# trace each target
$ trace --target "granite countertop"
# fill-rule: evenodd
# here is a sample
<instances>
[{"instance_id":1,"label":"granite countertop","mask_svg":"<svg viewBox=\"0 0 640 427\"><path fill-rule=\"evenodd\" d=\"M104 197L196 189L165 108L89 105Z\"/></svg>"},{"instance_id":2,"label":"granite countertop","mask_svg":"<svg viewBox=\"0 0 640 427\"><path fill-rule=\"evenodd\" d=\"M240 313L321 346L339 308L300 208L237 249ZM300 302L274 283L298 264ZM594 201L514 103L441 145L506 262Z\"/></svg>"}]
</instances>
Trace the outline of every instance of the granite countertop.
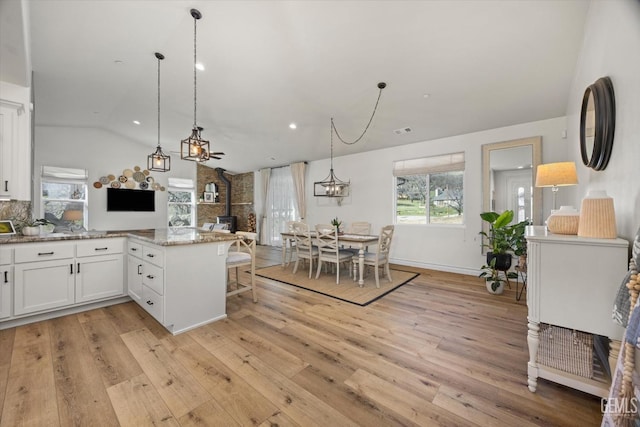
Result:
<instances>
[{"instance_id":1,"label":"granite countertop","mask_svg":"<svg viewBox=\"0 0 640 427\"><path fill-rule=\"evenodd\" d=\"M17 235L0 238L0 245L4 244L27 243L74 240L97 239L103 238L122 237L131 237L158 245L165 246L218 242L225 241L237 240L238 238L235 234L206 231L194 228L170 228L166 229L121 230L105 231L93 231L70 233L52 233L42 234L35 236L27 236Z\"/></svg>"}]
</instances>

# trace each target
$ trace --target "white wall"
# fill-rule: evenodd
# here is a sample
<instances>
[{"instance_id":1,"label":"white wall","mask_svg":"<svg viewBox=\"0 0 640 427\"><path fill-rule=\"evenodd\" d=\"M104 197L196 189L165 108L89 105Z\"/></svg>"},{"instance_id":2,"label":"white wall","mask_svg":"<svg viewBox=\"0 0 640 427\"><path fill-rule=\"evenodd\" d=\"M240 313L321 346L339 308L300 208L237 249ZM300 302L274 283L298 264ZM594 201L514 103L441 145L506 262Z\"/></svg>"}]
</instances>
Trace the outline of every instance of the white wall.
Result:
<instances>
[{"instance_id":1,"label":"white wall","mask_svg":"<svg viewBox=\"0 0 640 427\"><path fill-rule=\"evenodd\" d=\"M482 210L482 167L481 156L483 144L541 135L543 140L543 162L560 161L566 159L566 141L561 136L566 127L566 119L562 117L553 119L407 145L334 158L334 171L341 180L351 180L351 196L343 201L342 206L338 206L335 199L313 197L313 182L324 179L329 171L329 160L310 162L307 169L307 223L312 225L318 223L326 223L336 216L348 224L354 221L370 221L376 233L382 226L393 223L394 207L394 179L392 175L392 161L434 155L464 151L466 159L465 182L465 224L457 226L417 225L397 225L392 246L392 259L396 263L470 274L476 274L482 264L481 248L478 233L482 229L479 215ZM256 172L256 189L260 188L259 176ZM550 191L546 202L550 207L551 197ZM260 208L256 196L256 211Z\"/></svg>"},{"instance_id":2,"label":"white wall","mask_svg":"<svg viewBox=\"0 0 640 427\"><path fill-rule=\"evenodd\" d=\"M593 0L587 16L584 39L569 98L567 114L569 148L568 155L571 160L575 160L578 170L579 183L574 194L573 205L579 207L582 199L588 190L605 190L614 200L618 233L621 237L631 240L640 224L640 122L640 0ZM610 76L614 87L616 106L616 122L614 143L609 164L604 171L595 171L583 165L580 154L579 141L579 129L581 102L585 88L602 76Z\"/></svg>"},{"instance_id":3,"label":"white wall","mask_svg":"<svg viewBox=\"0 0 640 427\"><path fill-rule=\"evenodd\" d=\"M35 150L34 169L35 183L34 212L40 212L39 195L41 170L43 165L88 169L89 174L88 193L89 212L87 229L105 230L167 228L167 192L156 191L156 212L106 212L106 188L96 189L92 184L102 176L112 174L118 176L125 169L131 169L136 166L146 169L147 156L156 148L137 143L115 134L97 128L59 127L38 126L35 130ZM196 166L194 162L180 160L179 155L171 154L171 169L169 173L151 172L156 181L166 187L170 176L196 180Z\"/></svg>"}]
</instances>

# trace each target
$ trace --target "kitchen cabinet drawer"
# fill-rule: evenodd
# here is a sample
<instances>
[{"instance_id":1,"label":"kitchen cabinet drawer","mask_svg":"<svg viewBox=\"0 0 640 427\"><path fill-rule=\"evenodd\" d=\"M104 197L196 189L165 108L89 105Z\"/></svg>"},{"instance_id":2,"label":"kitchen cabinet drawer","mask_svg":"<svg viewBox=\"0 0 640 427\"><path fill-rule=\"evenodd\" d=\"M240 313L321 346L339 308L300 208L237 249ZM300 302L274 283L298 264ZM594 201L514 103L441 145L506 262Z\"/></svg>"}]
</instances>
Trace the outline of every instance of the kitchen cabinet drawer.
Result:
<instances>
[{"instance_id":1,"label":"kitchen cabinet drawer","mask_svg":"<svg viewBox=\"0 0 640 427\"><path fill-rule=\"evenodd\" d=\"M56 260L74 257L75 247L75 243L51 243L49 244L25 244L15 248L15 262L16 264L20 263L42 261Z\"/></svg>"},{"instance_id":2,"label":"kitchen cabinet drawer","mask_svg":"<svg viewBox=\"0 0 640 427\"><path fill-rule=\"evenodd\" d=\"M157 320L162 324L164 320L163 318L164 312L164 301L163 297L159 295L147 286L143 285L142 293L143 295L142 303L142 307Z\"/></svg>"},{"instance_id":3,"label":"kitchen cabinet drawer","mask_svg":"<svg viewBox=\"0 0 640 427\"><path fill-rule=\"evenodd\" d=\"M160 295L164 295L164 272L162 268L158 267L147 262L145 262L143 266L143 276L142 283L147 286L151 288Z\"/></svg>"},{"instance_id":4,"label":"kitchen cabinet drawer","mask_svg":"<svg viewBox=\"0 0 640 427\"><path fill-rule=\"evenodd\" d=\"M145 245L143 248L143 259L157 266L162 267L164 266L164 254L161 248L150 247Z\"/></svg>"},{"instance_id":5,"label":"kitchen cabinet drawer","mask_svg":"<svg viewBox=\"0 0 640 427\"><path fill-rule=\"evenodd\" d=\"M117 254L123 252L123 239L93 239L88 241L81 241L77 243L76 250L76 257L83 257L101 255Z\"/></svg>"},{"instance_id":6,"label":"kitchen cabinet drawer","mask_svg":"<svg viewBox=\"0 0 640 427\"><path fill-rule=\"evenodd\" d=\"M12 263L13 261L13 249L4 247L0 247L0 265L7 265Z\"/></svg>"},{"instance_id":7,"label":"kitchen cabinet drawer","mask_svg":"<svg viewBox=\"0 0 640 427\"><path fill-rule=\"evenodd\" d=\"M139 258L142 258L143 254L142 245L138 243L130 241L129 241L127 246L128 246L127 250L129 254Z\"/></svg>"}]
</instances>

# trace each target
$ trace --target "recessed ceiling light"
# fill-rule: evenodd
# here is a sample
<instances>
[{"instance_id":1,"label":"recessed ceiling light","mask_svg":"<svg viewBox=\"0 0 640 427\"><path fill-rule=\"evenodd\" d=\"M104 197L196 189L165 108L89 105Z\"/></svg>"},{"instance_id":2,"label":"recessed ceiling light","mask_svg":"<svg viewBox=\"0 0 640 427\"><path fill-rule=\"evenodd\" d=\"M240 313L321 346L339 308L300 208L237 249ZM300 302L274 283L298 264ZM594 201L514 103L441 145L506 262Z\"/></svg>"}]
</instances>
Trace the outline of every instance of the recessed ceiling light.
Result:
<instances>
[{"instance_id":1,"label":"recessed ceiling light","mask_svg":"<svg viewBox=\"0 0 640 427\"><path fill-rule=\"evenodd\" d=\"M124 63L122 60L114 60L114 62L116 65L120 65Z\"/></svg>"},{"instance_id":2,"label":"recessed ceiling light","mask_svg":"<svg viewBox=\"0 0 640 427\"><path fill-rule=\"evenodd\" d=\"M423 93L423 98L426 99L430 97L430 93L425 93L424 95Z\"/></svg>"},{"instance_id":3,"label":"recessed ceiling light","mask_svg":"<svg viewBox=\"0 0 640 427\"><path fill-rule=\"evenodd\" d=\"M523 166L518 166L517 169L522 169L525 167Z\"/></svg>"},{"instance_id":4,"label":"recessed ceiling light","mask_svg":"<svg viewBox=\"0 0 640 427\"><path fill-rule=\"evenodd\" d=\"M290 123L289 126L290 129L296 129L297 127L296 123Z\"/></svg>"},{"instance_id":5,"label":"recessed ceiling light","mask_svg":"<svg viewBox=\"0 0 640 427\"><path fill-rule=\"evenodd\" d=\"M204 71L205 69L204 65L201 63L199 62L195 64L195 68L200 71Z\"/></svg>"},{"instance_id":6,"label":"recessed ceiling light","mask_svg":"<svg viewBox=\"0 0 640 427\"><path fill-rule=\"evenodd\" d=\"M140 121L136 120L133 120L133 123L137 125L140 125L141 124Z\"/></svg>"}]
</instances>

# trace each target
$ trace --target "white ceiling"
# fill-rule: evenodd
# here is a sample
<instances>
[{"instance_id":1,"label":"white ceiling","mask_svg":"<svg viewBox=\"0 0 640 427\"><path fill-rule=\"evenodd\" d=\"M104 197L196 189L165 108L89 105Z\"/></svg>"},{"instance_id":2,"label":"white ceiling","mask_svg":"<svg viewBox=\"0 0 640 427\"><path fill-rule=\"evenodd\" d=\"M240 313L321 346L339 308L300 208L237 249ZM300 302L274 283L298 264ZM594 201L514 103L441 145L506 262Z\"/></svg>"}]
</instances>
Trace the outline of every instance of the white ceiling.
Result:
<instances>
[{"instance_id":1,"label":"white ceiling","mask_svg":"<svg viewBox=\"0 0 640 427\"><path fill-rule=\"evenodd\" d=\"M358 136L367 122L378 93L377 82L387 82L373 125L363 140L350 147L334 140L334 156L400 145L565 115L571 81L582 41L588 1L217 1L29 0L29 8L37 125L99 127L152 147L157 143L157 83L155 51L167 56L162 63L162 118L161 143L164 149L179 150L179 140L189 135L193 121L193 20L188 10L198 8L204 17L198 21L198 59L207 69L198 73L198 124L205 128L202 136L211 141L213 150L227 153L222 160L210 160L207 165L242 172L304 160L329 158L329 119L334 116L339 132L350 140ZM397 136L392 130L409 126L413 132ZM288 129L290 121L298 124L297 130Z\"/></svg>"}]
</instances>

